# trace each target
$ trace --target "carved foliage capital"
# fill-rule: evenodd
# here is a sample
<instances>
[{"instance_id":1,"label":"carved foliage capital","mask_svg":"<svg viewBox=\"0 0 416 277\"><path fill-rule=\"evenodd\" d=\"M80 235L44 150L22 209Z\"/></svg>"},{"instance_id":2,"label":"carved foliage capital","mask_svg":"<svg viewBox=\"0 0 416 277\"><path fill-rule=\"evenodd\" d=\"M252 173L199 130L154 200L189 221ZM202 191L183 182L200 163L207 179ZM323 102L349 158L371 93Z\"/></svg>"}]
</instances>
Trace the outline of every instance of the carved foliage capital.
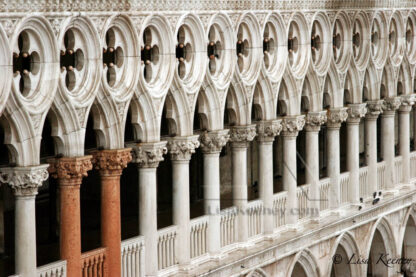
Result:
<instances>
[{"instance_id":1,"label":"carved foliage capital","mask_svg":"<svg viewBox=\"0 0 416 277\"><path fill-rule=\"evenodd\" d=\"M382 111L383 100L374 100L372 101L367 101L367 115L365 116L370 117L377 118Z\"/></svg>"},{"instance_id":2,"label":"carved foliage capital","mask_svg":"<svg viewBox=\"0 0 416 277\"><path fill-rule=\"evenodd\" d=\"M224 130L220 130L208 132L206 130L200 137L201 148L204 153L218 153L221 151L222 147L224 147L228 141L230 137L229 132L229 130L225 129Z\"/></svg>"},{"instance_id":3,"label":"carved foliage capital","mask_svg":"<svg viewBox=\"0 0 416 277\"><path fill-rule=\"evenodd\" d=\"M409 95L405 95L401 96L401 106L399 107L399 111L402 112L410 112L412 107L413 104L414 106L415 100L415 94L411 94Z\"/></svg>"},{"instance_id":4,"label":"carved foliage capital","mask_svg":"<svg viewBox=\"0 0 416 277\"><path fill-rule=\"evenodd\" d=\"M74 180L76 185L77 183L80 185L82 178L88 176L87 172L92 169L91 155L80 157L70 157L56 158L48 160L50 165L49 172L53 178L57 178L61 180L63 179L70 180Z\"/></svg>"},{"instance_id":5,"label":"carved foliage capital","mask_svg":"<svg viewBox=\"0 0 416 277\"><path fill-rule=\"evenodd\" d=\"M320 126L324 124L327 120L327 111L321 111L319 112L309 112L306 116L305 120L305 124L306 130L311 131L318 131L320 130Z\"/></svg>"},{"instance_id":6,"label":"carved foliage capital","mask_svg":"<svg viewBox=\"0 0 416 277\"><path fill-rule=\"evenodd\" d=\"M359 123L361 118L365 116L367 112L366 103L361 103L359 104L349 104L348 107L348 116L347 121L351 123Z\"/></svg>"},{"instance_id":7,"label":"carved foliage capital","mask_svg":"<svg viewBox=\"0 0 416 277\"><path fill-rule=\"evenodd\" d=\"M299 115L297 116L286 116L282 118L282 126L283 136L297 136L298 132L302 130L305 124L305 116L303 115Z\"/></svg>"},{"instance_id":8,"label":"carved foliage capital","mask_svg":"<svg viewBox=\"0 0 416 277\"><path fill-rule=\"evenodd\" d=\"M257 125L258 140L261 141L273 141L275 137L275 136L279 135L282 130L282 120L280 119L275 119L277 120L265 121L260 121Z\"/></svg>"},{"instance_id":9,"label":"carved foliage capital","mask_svg":"<svg viewBox=\"0 0 416 277\"><path fill-rule=\"evenodd\" d=\"M123 169L127 167L128 163L132 160L131 148L125 148L127 149L107 150L95 151L91 153L93 157L92 161L94 168L99 171L101 175L121 175Z\"/></svg>"},{"instance_id":10,"label":"carved foliage capital","mask_svg":"<svg viewBox=\"0 0 416 277\"><path fill-rule=\"evenodd\" d=\"M330 128L340 128L341 124L341 123L346 121L348 117L348 111L347 113L348 108L344 107L340 108L332 108L328 110L327 117L327 126Z\"/></svg>"},{"instance_id":11,"label":"carved foliage capital","mask_svg":"<svg viewBox=\"0 0 416 277\"><path fill-rule=\"evenodd\" d=\"M29 167L25 167L5 168L1 169L0 174L0 183L8 183L13 190L16 196L36 196L38 189L38 187L42 186L43 182L47 180L49 175L47 170L48 166L49 165L44 165Z\"/></svg>"},{"instance_id":12,"label":"carved foliage capital","mask_svg":"<svg viewBox=\"0 0 416 277\"><path fill-rule=\"evenodd\" d=\"M188 161L190 160L193 153L195 153L196 147L197 149L200 145L199 139L198 141L199 136L195 135L197 136L181 137L174 137L168 140L167 147L170 153L172 161L173 160L179 160Z\"/></svg>"},{"instance_id":13,"label":"carved foliage capital","mask_svg":"<svg viewBox=\"0 0 416 277\"><path fill-rule=\"evenodd\" d=\"M156 168L160 162L164 160L163 155L167 153L166 141L160 141L162 142L148 143L141 143L137 145L133 148L133 161L138 164L139 167L146 168Z\"/></svg>"},{"instance_id":14,"label":"carved foliage capital","mask_svg":"<svg viewBox=\"0 0 416 277\"><path fill-rule=\"evenodd\" d=\"M401 101L400 97L391 97L393 98L385 99L383 102L382 106L383 112L393 112L397 110L400 106L401 105Z\"/></svg>"},{"instance_id":15,"label":"carved foliage capital","mask_svg":"<svg viewBox=\"0 0 416 277\"><path fill-rule=\"evenodd\" d=\"M256 134L256 126L254 125L248 125L246 126L234 126L230 128L230 140L233 144L235 146L241 145L242 146L246 146L248 142L252 141L255 138Z\"/></svg>"}]
</instances>

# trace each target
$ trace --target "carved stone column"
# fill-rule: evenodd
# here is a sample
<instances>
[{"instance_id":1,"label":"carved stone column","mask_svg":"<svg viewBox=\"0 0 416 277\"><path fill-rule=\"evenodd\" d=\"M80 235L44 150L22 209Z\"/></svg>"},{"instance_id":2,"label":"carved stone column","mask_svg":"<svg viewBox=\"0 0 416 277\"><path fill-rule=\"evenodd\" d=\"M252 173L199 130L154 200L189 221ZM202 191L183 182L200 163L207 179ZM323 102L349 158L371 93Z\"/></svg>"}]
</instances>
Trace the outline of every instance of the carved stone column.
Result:
<instances>
[{"instance_id":1,"label":"carved stone column","mask_svg":"<svg viewBox=\"0 0 416 277\"><path fill-rule=\"evenodd\" d=\"M249 125L247 126L235 126L230 129L230 138L232 150L232 180L233 204L239 210L237 218L237 234L239 242L246 242L248 238L247 202L248 201L247 184L247 150L250 141L252 141L256 135L256 125Z\"/></svg>"},{"instance_id":2,"label":"carved stone column","mask_svg":"<svg viewBox=\"0 0 416 277\"><path fill-rule=\"evenodd\" d=\"M367 113L365 117L365 143L366 159L366 163L368 167L368 194L363 197L368 197L378 190L377 165L377 119L379 115L382 111L382 100L375 100L373 101L367 101Z\"/></svg>"},{"instance_id":3,"label":"carved stone column","mask_svg":"<svg viewBox=\"0 0 416 277\"><path fill-rule=\"evenodd\" d=\"M156 170L160 162L164 160L163 155L167 153L166 145L167 141L160 141L162 142L148 143L141 143L136 145L133 149L133 162L138 163L139 177L139 233L144 236L145 244L145 274L152 276L156 275L158 270L158 258L157 243L158 239L157 230L157 187Z\"/></svg>"},{"instance_id":4,"label":"carved stone column","mask_svg":"<svg viewBox=\"0 0 416 277\"><path fill-rule=\"evenodd\" d=\"M263 202L263 206L265 211L264 215L263 226L264 234L269 235L273 233L274 227L274 218L273 213L280 213L283 211L273 211L273 193L274 195L273 186L273 143L275 136L279 135L282 129L281 120L274 120L272 121L262 121L257 124L257 130L258 136L257 136L259 151L259 192L260 198Z\"/></svg>"},{"instance_id":5,"label":"carved stone column","mask_svg":"<svg viewBox=\"0 0 416 277\"><path fill-rule=\"evenodd\" d=\"M394 135L395 129L395 112L400 106L401 102L399 97L394 97L389 99L384 100L382 107L383 111L381 118L382 132L382 155L385 162L385 176L386 188L391 191L393 190L396 182L395 177L394 163L395 153L395 139Z\"/></svg>"},{"instance_id":6,"label":"carved stone column","mask_svg":"<svg viewBox=\"0 0 416 277\"><path fill-rule=\"evenodd\" d=\"M35 198L38 192L38 188L48 179L47 165L38 165L40 166L5 168L1 168L0 178L0 182L4 183L8 183L14 192L15 198L15 273L21 277L31 277L36 276L36 239Z\"/></svg>"},{"instance_id":7,"label":"carved stone column","mask_svg":"<svg viewBox=\"0 0 416 277\"><path fill-rule=\"evenodd\" d=\"M347 156L347 168L350 173L349 178L349 184L348 188L349 200L351 204L358 203L360 198L359 191L359 124L362 117L364 117L367 112L366 104L364 103L362 104L349 104L348 107L347 130L348 135Z\"/></svg>"},{"instance_id":8,"label":"carved stone column","mask_svg":"<svg viewBox=\"0 0 416 277\"><path fill-rule=\"evenodd\" d=\"M207 246L209 254L218 254L221 246L220 243L220 218L221 220L220 211L220 180L219 157L220 151L226 144L229 139L229 130L215 130L217 131L205 132L200 136L201 149L203 153L204 187L204 206L205 214L209 215L209 222L207 232Z\"/></svg>"},{"instance_id":9,"label":"carved stone column","mask_svg":"<svg viewBox=\"0 0 416 277\"><path fill-rule=\"evenodd\" d=\"M305 115L299 115L297 116L287 116L283 117L282 124L283 147L284 151L283 162L283 187L286 192L287 190L287 202L285 214L286 219L286 223L290 225L294 225L299 218L299 214L297 202L297 161L296 163L297 157L296 140L299 131L303 129L305 122Z\"/></svg>"},{"instance_id":10,"label":"carved stone column","mask_svg":"<svg viewBox=\"0 0 416 277\"><path fill-rule=\"evenodd\" d=\"M327 121L327 111L322 111L320 112L309 112L306 116L305 128L306 130L306 183L311 185L309 198L311 211L311 216L315 218L319 218L320 212L320 201L327 201L326 199L322 200L320 198L319 166L319 136L320 126Z\"/></svg>"},{"instance_id":11,"label":"carved stone column","mask_svg":"<svg viewBox=\"0 0 416 277\"><path fill-rule=\"evenodd\" d=\"M399 108L399 123L400 127L399 130L400 154L402 157L402 177L403 177L401 181L406 184L410 183L410 113L415 100L414 97L416 96L413 94L411 95L405 95L401 97L401 105Z\"/></svg>"},{"instance_id":12,"label":"carved stone column","mask_svg":"<svg viewBox=\"0 0 416 277\"><path fill-rule=\"evenodd\" d=\"M124 168L126 168L128 164L132 159L130 147L125 149L96 151L92 152L93 157L92 161L94 168L100 173L101 181L101 240L102 244L107 250L107 260L109 276L120 277L121 275L121 222L120 199L120 177Z\"/></svg>"},{"instance_id":13,"label":"carved stone column","mask_svg":"<svg viewBox=\"0 0 416 277\"><path fill-rule=\"evenodd\" d=\"M70 157L47 160L50 164L49 171L52 177L58 179L60 190L60 253L61 259L67 261L67 277L76 277L81 276L81 229L80 206L80 187L82 182L82 178L87 176L87 172L92 169L91 160L92 156L68 158Z\"/></svg>"},{"instance_id":14,"label":"carved stone column","mask_svg":"<svg viewBox=\"0 0 416 277\"><path fill-rule=\"evenodd\" d=\"M332 108L328 110L327 119L327 163L328 165L327 169L327 173L330 179L330 192L331 196L329 200L329 205L331 209L339 209L341 202L340 173L340 140L339 135L342 122L346 121L347 117L348 117L347 108Z\"/></svg>"},{"instance_id":15,"label":"carved stone column","mask_svg":"<svg viewBox=\"0 0 416 277\"><path fill-rule=\"evenodd\" d=\"M170 138L167 145L171 157L172 165L173 203L173 224L178 226L178 231L176 256L179 264L188 264L190 260L190 206L189 169L189 162L193 153L195 153L195 149L199 147L200 144L198 138L200 137L197 135L195 136Z\"/></svg>"}]
</instances>

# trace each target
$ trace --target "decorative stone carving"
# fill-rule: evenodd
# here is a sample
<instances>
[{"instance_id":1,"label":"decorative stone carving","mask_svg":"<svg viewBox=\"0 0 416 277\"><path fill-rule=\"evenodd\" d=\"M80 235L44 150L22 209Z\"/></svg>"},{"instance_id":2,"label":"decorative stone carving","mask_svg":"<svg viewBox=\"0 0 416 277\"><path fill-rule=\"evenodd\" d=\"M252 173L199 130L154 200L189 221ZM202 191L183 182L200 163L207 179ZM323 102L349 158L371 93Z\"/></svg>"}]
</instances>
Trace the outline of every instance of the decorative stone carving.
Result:
<instances>
[{"instance_id":1,"label":"decorative stone carving","mask_svg":"<svg viewBox=\"0 0 416 277\"><path fill-rule=\"evenodd\" d=\"M182 137L176 137L170 138L167 144L167 147L169 151L171 156L171 160L182 161L188 161L190 160L193 153L195 153L195 149L199 147L200 143L198 139L199 137L197 134L196 136Z\"/></svg>"},{"instance_id":2,"label":"decorative stone carving","mask_svg":"<svg viewBox=\"0 0 416 277\"><path fill-rule=\"evenodd\" d=\"M89 155L81 157L68 157L48 159L49 165L50 163L49 172L53 178L57 178L61 180L64 179L69 180L73 180L73 184L80 185L82 181L82 178L88 176L87 172L92 169L92 161L91 163L92 156Z\"/></svg>"},{"instance_id":3,"label":"decorative stone carving","mask_svg":"<svg viewBox=\"0 0 416 277\"><path fill-rule=\"evenodd\" d=\"M332 108L328 109L327 118L327 127L330 128L339 128L341 127L341 123L346 121L348 117L348 111L347 113L348 108L344 107L340 108Z\"/></svg>"},{"instance_id":4,"label":"decorative stone carving","mask_svg":"<svg viewBox=\"0 0 416 277\"><path fill-rule=\"evenodd\" d=\"M249 142L253 140L255 138L256 134L256 125L248 125L246 126L234 126L230 128L230 142L232 142L232 146L235 147L247 147Z\"/></svg>"},{"instance_id":5,"label":"decorative stone carving","mask_svg":"<svg viewBox=\"0 0 416 277\"><path fill-rule=\"evenodd\" d=\"M8 183L14 192L15 196L33 196L37 195L38 187L42 186L43 182L48 179L48 173L47 169L49 165L45 164L43 165L27 167L2 168L0 172L0 183Z\"/></svg>"},{"instance_id":6,"label":"decorative stone carving","mask_svg":"<svg viewBox=\"0 0 416 277\"><path fill-rule=\"evenodd\" d=\"M126 168L128 164L132 159L131 148L125 148L127 149L107 150L95 151L91 153L93 157L92 159L92 163L95 169L99 171L101 175L105 176L112 175L121 175L124 168Z\"/></svg>"},{"instance_id":7,"label":"decorative stone carving","mask_svg":"<svg viewBox=\"0 0 416 277\"><path fill-rule=\"evenodd\" d=\"M357 124L359 123L361 118L364 117L367 112L366 103L361 103L357 104L349 104L348 107L348 115L347 122L350 123Z\"/></svg>"},{"instance_id":8,"label":"decorative stone carving","mask_svg":"<svg viewBox=\"0 0 416 277\"><path fill-rule=\"evenodd\" d=\"M409 95L405 95L401 96L401 104L399 108L399 112L402 113L408 113L411 111L412 107L413 104L414 106L415 100L415 94L411 94Z\"/></svg>"},{"instance_id":9,"label":"decorative stone carving","mask_svg":"<svg viewBox=\"0 0 416 277\"><path fill-rule=\"evenodd\" d=\"M306 115L305 122L305 127L307 131L310 131L317 132L320 130L320 126L324 124L327 120L327 111L321 111L319 112L310 112Z\"/></svg>"},{"instance_id":10,"label":"decorative stone carving","mask_svg":"<svg viewBox=\"0 0 416 277\"><path fill-rule=\"evenodd\" d=\"M265 121L260 121L257 125L257 135L258 133L257 139L260 141L273 141L275 137L275 136L279 135L282 130L282 120L280 119L275 119L277 120Z\"/></svg>"},{"instance_id":11,"label":"decorative stone carving","mask_svg":"<svg viewBox=\"0 0 416 277\"><path fill-rule=\"evenodd\" d=\"M381 100L373 100L371 101L367 101L367 111L366 118L368 118L377 119L377 118L382 111L382 105L383 101Z\"/></svg>"},{"instance_id":12,"label":"decorative stone carving","mask_svg":"<svg viewBox=\"0 0 416 277\"><path fill-rule=\"evenodd\" d=\"M392 114L399 108L401 104L401 100L400 97L391 97L393 98L385 99L382 104L383 114Z\"/></svg>"},{"instance_id":13,"label":"decorative stone carving","mask_svg":"<svg viewBox=\"0 0 416 277\"><path fill-rule=\"evenodd\" d=\"M305 124L305 116L303 115L298 115L296 116L286 116L282 118L282 135L285 136L297 136L298 132L302 130Z\"/></svg>"},{"instance_id":14,"label":"decorative stone carving","mask_svg":"<svg viewBox=\"0 0 416 277\"><path fill-rule=\"evenodd\" d=\"M156 168L160 162L164 160L163 155L167 153L167 149L166 147L167 141L159 141L161 142L147 143L141 143L136 145L133 149L133 162L137 163L139 167L144 168Z\"/></svg>"},{"instance_id":15,"label":"decorative stone carving","mask_svg":"<svg viewBox=\"0 0 416 277\"><path fill-rule=\"evenodd\" d=\"M219 153L221 150L226 144L230 137L228 128L223 130L220 130L208 132L206 130L200 137L201 148L203 152L204 153Z\"/></svg>"}]
</instances>

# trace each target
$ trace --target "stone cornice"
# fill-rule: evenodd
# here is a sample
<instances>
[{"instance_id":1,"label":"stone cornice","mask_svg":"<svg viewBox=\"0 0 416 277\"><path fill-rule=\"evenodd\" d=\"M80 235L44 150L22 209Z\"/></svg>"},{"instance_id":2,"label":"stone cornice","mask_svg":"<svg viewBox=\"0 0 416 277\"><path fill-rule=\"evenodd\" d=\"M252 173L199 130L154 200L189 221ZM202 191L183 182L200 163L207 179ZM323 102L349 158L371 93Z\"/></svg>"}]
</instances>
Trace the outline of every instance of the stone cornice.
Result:
<instances>
[{"instance_id":1,"label":"stone cornice","mask_svg":"<svg viewBox=\"0 0 416 277\"><path fill-rule=\"evenodd\" d=\"M330 128L340 128L342 123L346 121L348 117L348 111L347 113L348 108L346 107L343 107L339 108L332 108L328 109L327 116L327 127Z\"/></svg>"},{"instance_id":2,"label":"stone cornice","mask_svg":"<svg viewBox=\"0 0 416 277\"><path fill-rule=\"evenodd\" d=\"M282 130L282 120L280 119L274 119L276 120L265 121L261 121L257 123L257 140L260 141L267 141L272 142L277 135L279 135Z\"/></svg>"},{"instance_id":3,"label":"stone cornice","mask_svg":"<svg viewBox=\"0 0 416 277\"><path fill-rule=\"evenodd\" d=\"M393 98L385 99L383 102L383 112L384 114L393 113L399 108L401 104L401 100L400 97L391 97Z\"/></svg>"},{"instance_id":4,"label":"stone cornice","mask_svg":"<svg viewBox=\"0 0 416 277\"><path fill-rule=\"evenodd\" d=\"M221 130L211 131L209 132L205 131L204 133L200 135L200 139L201 147L203 153L218 153L221 151L222 147L224 147L228 141L230 137L228 129L225 129Z\"/></svg>"},{"instance_id":5,"label":"stone cornice","mask_svg":"<svg viewBox=\"0 0 416 277\"><path fill-rule=\"evenodd\" d=\"M49 165L47 164L42 164L44 165L25 167L14 167L4 168L0 169L0 182L2 183L9 184L13 191L16 196L35 196L38 191L38 187L42 186L43 182L47 180L49 175L47 169Z\"/></svg>"},{"instance_id":6,"label":"stone cornice","mask_svg":"<svg viewBox=\"0 0 416 277\"><path fill-rule=\"evenodd\" d=\"M295 116L286 116L282 118L282 135L285 136L291 136L295 137L299 134L297 133L302 130L305 124L305 115L299 115Z\"/></svg>"},{"instance_id":7,"label":"stone cornice","mask_svg":"<svg viewBox=\"0 0 416 277\"><path fill-rule=\"evenodd\" d=\"M327 111L320 111L318 112L308 112L305 118L305 129L308 131L318 132L320 130L320 126L324 124L327 120Z\"/></svg>"},{"instance_id":8,"label":"stone cornice","mask_svg":"<svg viewBox=\"0 0 416 277\"><path fill-rule=\"evenodd\" d=\"M366 103L358 103L356 104L348 104L348 115L347 122L350 123L357 124L359 123L361 118L365 116L367 112Z\"/></svg>"},{"instance_id":9,"label":"stone cornice","mask_svg":"<svg viewBox=\"0 0 416 277\"><path fill-rule=\"evenodd\" d=\"M98 170L102 176L121 175L123 169L127 167L128 163L132 160L131 148L126 148L124 149L95 151L91 152L92 156L93 156L92 161L94 169Z\"/></svg>"},{"instance_id":10,"label":"stone cornice","mask_svg":"<svg viewBox=\"0 0 416 277\"><path fill-rule=\"evenodd\" d=\"M73 185L80 185L82 181L82 178L88 176L87 172L92 169L91 155L80 157L66 157L49 159L48 162L50 164L49 171L51 177L56 178L60 180L69 180L67 181L74 180Z\"/></svg>"},{"instance_id":11,"label":"stone cornice","mask_svg":"<svg viewBox=\"0 0 416 277\"><path fill-rule=\"evenodd\" d=\"M377 119L380 114L382 111L383 100L372 100L366 102L367 104L367 111L366 118L373 119Z\"/></svg>"},{"instance_id":12,"label":"stone cornice","mask_svg":"<svg viewBox=\"0 0 416 277\"><path fill-rule=\"evenodd\" d=\"M154 168L158 167L159 163L164 160L163 155L167 153L167 149L166 147L167 141L159 141L161 142L147 143L139 143L133 147L133 162L137 163L140 168Z\"/></svg>"},{"instance_id":13,"label":"stone cornice","mask_svg":"<svg viewBox=\"0 0 416 277\"><path fill-rule=\"evenodd\" d=\"M190 160L193 153L195 153L196 147L197 149L200 145L199 138L198 134L193 136L183 137L177 137L169 138L167 143L167 147L169 152L171 156L171 160L174 161L188 161Z\"/></svg>"},{"instance_id":14,"label":"stone cornice","mask_svg":"<svg viewBox=\"0 0 416 277\"><path fill-rule=\"evenodd\" d=\"M230 142L232 142L232 146L235 147L247 147L249 142L250 142L255 138L256 134L256 125L249 125L245 126L234 126L230 128L230 133L229 131L230 137Z\"/></svg>"}]
</instances>

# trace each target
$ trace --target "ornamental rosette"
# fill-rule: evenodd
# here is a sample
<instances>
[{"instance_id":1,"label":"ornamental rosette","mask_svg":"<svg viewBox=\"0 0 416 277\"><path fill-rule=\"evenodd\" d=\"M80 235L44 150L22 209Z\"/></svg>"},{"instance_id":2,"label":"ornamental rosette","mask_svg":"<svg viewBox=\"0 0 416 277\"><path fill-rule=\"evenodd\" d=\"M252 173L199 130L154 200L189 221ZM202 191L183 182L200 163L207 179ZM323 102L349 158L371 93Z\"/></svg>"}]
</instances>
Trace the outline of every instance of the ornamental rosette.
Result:
<instances>
[{"instance_id":1,"label":"ornamental rosette","mask_svg":"<svg viewBox=\"0 0 416 277\"><path fill-rule=\"evenodd\" d=\"M327 111L322 111L318 112L308 112L305 119L305 124L306 130L311 131L318 131L320 130L320 126L324 124L327 120Z\"/></svg>"},{"instance_id":2,"label":"ornamental rosette","mask_svg":"<svg viewBox=\"0 0 416 277\"><path fill-rule=\"evenodd\" d=\"M146 168L156 168L160 162L164 160L163 155L167 154L166 141L160 141L162 142L150 143L142 143L133 148L133 162L137 163L139 167Z\"/></svg>"},{"instance_id":3,"label":"ornamental rosette","mask_svg":"<svg viewBox=\"0 0 416 277\"><path fill-rule=\"evenodd\" d=\"M49 172L53 178L64 179L74 179L78 178L81 179L88 175L88 171L92 169L92 161L91 163L92 156L88 155L87 156L70 158L71 157L56 158L48 160L50 165Z\"/></svg>"},{"instance_id":4,"label":"ornamental rosette","mask_svg":"<svg viewBox=\"0 0 416 277\"><path fill-rule=\"evenodd\" d=\"M109 150L95 151L91 153L93 156L92 162L94 166L94 169L98 170L102 175L121 175L123 169L127 167L128 163L132 160L131 148L127 148L125 149L113 150Z\"/></svg>"},{"instance_id":5,"label":"ornamental rosette","mask_svg":"<svg viewBox=\"0 0 416 277\"><path fill-rule=\"evenodd\" d=\"M39 187L42 186L43 182L47 180L49 175L47 169L48 165L42 165L38 166L32 167L27 167L5 168L1 169L0 178L0 182L4 183L8 183L13 190L16 196L35 196L37 193Z\"/></svg>"},{"instance_id":6,"label":"ornamental rosette","mask_svg":"<svg viewBox=\"0 0 416 277\"><path fill-rule=\"evenodd\" d=\"M297 116L287 116L283 117L282 123L282 127L283 135L286 136L297 136L298 132L302 130L305 124L305 116L303 115L299 115Z\"/></svg>"},{"instance_id":7,"label":"ornamental rosette","mask_svg":"<svg viewBox=\"0 0 416 277\"><path fill-rule=\"evenodd\" d=\"M331 128L340 128L341 124L341 123L346 121L348 117L348 111L347 113L348 108L344 107L340 108L332 108L328 110L327 115L327 126Z\"/></svg>"},{"instance_id":8,"label":"ornamental rosette","mask_svg":"<svg viewBox=\"0 0 416 277\"><path fill-rule=\"evenodd\" d=\"M228 141L230 137L229 132L229 130L225 129L223 130L207 132L206 130L202 135L201 133L200 140L201 148L204 153L218 153L221 151L222 147L224 147Z\"/></svg>"},{"instance_id":9,"label":"ornamental rosette","mask_svg":"<svg viewBox=\"0 0 416 277\"><path fill-rule=\"evenodd\" d=\"M193 153L195 153L196 148L200 147L200 143L198 139L198 136L192 136L190 137L175 137L169 140L167 144L167 147L171 156L171 160L179 160L188 161L190 160Z\"/></svg>"},{"instance_id":10,"label":"ornamental rosette","mask_svg":"<svg viewBox=\"0 0 416 277\"><path fill-rule=\"evenodd\" d=\"M282 130L282 123L281 125L282 120L278 119L277 120L265 121L260 121L257 125L257 132L258 136L257 137L259 141L273 141L276 136L279 135Z\"/></svg>"}]
</instances>

